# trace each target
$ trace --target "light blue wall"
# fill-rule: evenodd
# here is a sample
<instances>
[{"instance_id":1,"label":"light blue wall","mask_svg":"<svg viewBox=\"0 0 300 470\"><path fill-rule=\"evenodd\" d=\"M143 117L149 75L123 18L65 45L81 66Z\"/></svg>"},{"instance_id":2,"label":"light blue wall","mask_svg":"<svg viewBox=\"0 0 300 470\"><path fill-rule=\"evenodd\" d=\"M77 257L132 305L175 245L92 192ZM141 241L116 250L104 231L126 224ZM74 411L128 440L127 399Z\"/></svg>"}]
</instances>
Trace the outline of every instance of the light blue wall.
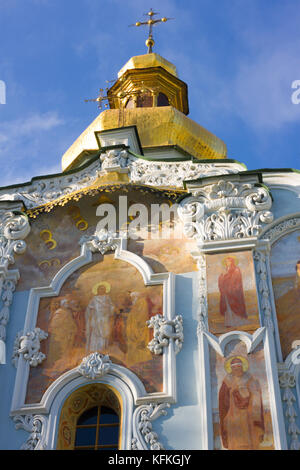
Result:
<instances>
[{"instance_id":1,"label":"light blue wall","mask_svg":"<svg viewBox=\"0 0 300 470\"><path fill-rule=\"evenodd\" d=\"M300 212L300 197L294 192L281 189L272 189L271 192L273 198L273 202L271 210L274 215L274 220L283 216L286 216L293 213Z\"/></svg>"},{"instance_id":2,"label":"light blue wall","mask_svg":"<svg viewBox=\"0 0 300 470\"><path fill-rule=\"evenodd\" d=\"M16 430L15 425L12 419L9 415L16 373L16 368L12 365L11 360L13 351L14 341L17 333L23 330L25 317L27 306L29 291L22 292L15 292L14 295L10 311L10 318L6 330L6 365L0 365L0 394L1 398L0 403L0 450L12 450L19 449L29 436L29 434L22 430Z\"/></svg>"},{"instance_id":3,"label":"light blue wall","mask_svg":"<svg viewBox=\"0 0 300 470\"><path fill-rule=\"evenodd\" d=\"M176 281L175 314L179 314L183 316L184 339L183 348L176 356L177 370L177 404L170 407L167 411L167 415L158 419L153 422L153 430L159 435L159 440L165 449L182 450L186 449L195 450L200 449L201 444L199 438L202 432L200 424L200 412L198 392L199 387L198 366L197 320L198 299L196 294L198 291L198 272L176 275ZM194 298L190 293L194 292Z\"/></svg>"}]
</instances>

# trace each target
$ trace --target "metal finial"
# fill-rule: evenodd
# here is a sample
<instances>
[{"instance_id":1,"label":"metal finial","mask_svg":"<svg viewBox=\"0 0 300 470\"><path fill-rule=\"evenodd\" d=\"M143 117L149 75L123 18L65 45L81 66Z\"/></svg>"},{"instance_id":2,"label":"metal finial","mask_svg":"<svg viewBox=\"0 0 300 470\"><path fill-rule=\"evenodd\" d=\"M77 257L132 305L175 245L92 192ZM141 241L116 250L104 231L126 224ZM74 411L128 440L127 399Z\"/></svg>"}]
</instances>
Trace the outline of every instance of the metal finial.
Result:
<instances>
[{"instance_id":1,"label":"metal finial","mask_svg":"<svg viewBox=\"0 0 300 470\"><path fill-rule=\"evenodd\" d=\"M155 20L154 16L158 14L158 12L154 12L151 7L149 12L145 14L144 15L144 16L148 16L149 19L146 21L138 21L134 24L130 25L131 26L137 26L135 27L144 26L148 26L149 30L148 37L145 43L148 48L148 53L152 53L153 51L153 47L155 43L153 38L152 29L155 25L162 22L164 23L169 20L173 19L175 18L168 18L164 17L159 19L157 17Z\"/></svg>"}]
</instances>

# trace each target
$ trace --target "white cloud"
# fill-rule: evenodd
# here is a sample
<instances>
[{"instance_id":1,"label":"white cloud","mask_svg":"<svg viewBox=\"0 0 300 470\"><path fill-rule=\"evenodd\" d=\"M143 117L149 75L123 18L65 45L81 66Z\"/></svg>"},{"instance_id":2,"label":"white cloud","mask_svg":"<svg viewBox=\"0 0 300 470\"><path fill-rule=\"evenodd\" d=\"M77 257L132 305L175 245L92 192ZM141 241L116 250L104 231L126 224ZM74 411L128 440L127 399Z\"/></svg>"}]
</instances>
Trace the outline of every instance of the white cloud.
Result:
<instances>
[{"instance_id":1,"label":"white cloud","mask_svg":"<svg viewBox=\"0 0 300 470\"><path fill-rule=\"evenodd\" d=\"M41 174L51 173L51 166L55 172L60 171L58 165L54 165L49 158L49 148L52 144L57 145L58 138L52 133L65 123L56 112L48 112L46 113L38 113L32 114L23 119L17 119L4 122L0 124L0 159L3 163L1 178L1 186L18 183L22 179L23 182L29 180L41 169Z\"/></svg>"}]
</instances>

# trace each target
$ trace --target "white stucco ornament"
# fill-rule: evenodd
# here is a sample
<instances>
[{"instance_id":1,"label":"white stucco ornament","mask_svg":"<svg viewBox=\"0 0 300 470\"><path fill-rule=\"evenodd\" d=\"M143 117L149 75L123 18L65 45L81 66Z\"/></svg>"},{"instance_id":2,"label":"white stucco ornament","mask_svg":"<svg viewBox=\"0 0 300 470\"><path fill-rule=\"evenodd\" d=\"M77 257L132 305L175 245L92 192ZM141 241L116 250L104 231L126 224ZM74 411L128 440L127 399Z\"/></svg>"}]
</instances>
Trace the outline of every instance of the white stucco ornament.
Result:
<instances>
[{"instance_id":1,"label":"white stucco ornament","mask_svg":"<svg viewBox=\"0 0 300 470\"><path fill-rule=\"evenodd\" d=\"M273 220L273 215L270 210L272 206L272 199L267 187L253 181L230 181L223 179L213 184L199 184L199 186L192 189L192 196L188 196L181 201L178 209L178 213L184 225L184 233L187 237L195 239L201 243L220 240L237 239L259 236L263 228L264 224L270 224Z\"/></svg>"},{"instance_id":2,"label":"white stucco ornament","mask_svg":"<svg viewBox=\"0 0 300 470\"><path fill-rule=\"evenodd\" d=\"M177 353L181 350L184 338L183 333L182 316L178 315L172 320L168 320L161 315L159 314L153 317L147 322L148 328L154 328L154 335L153 339L149 342L148 347L153 354L159 355L163 353L163 348L169 346L170 339L174 341L175 349L175 353Z\"/></svg>"},{"instance_id":3,"label":"white stucco ornament","mask_svg":"<svg viewBox=\"0 0 300 470\"><path fill-rule=\"evenodd\" d=\"M14 350L12 359L13 365L17 366L18 359L21 355L28 362L31 367L36 367L40 364L46 359L46 355L40 351L40 342L48 337L48 333L45 332L39 328L35 328L35 329L25 334L18 334L15 341Z\"/></svg>"},{"instance_id":4,"label":"white stucco ornament","mask_svg":"<svg viewBox=\"0 0 300 470\"><path fill-rule=\"evenodd\" d=\"M103 355L97 352L93 352L88 356L83 359L80 365L77 370L82 375L87 378L92 380L97 379L103 376L109 372L112 363L108 355Z\"/></svg>"}]
</instances>

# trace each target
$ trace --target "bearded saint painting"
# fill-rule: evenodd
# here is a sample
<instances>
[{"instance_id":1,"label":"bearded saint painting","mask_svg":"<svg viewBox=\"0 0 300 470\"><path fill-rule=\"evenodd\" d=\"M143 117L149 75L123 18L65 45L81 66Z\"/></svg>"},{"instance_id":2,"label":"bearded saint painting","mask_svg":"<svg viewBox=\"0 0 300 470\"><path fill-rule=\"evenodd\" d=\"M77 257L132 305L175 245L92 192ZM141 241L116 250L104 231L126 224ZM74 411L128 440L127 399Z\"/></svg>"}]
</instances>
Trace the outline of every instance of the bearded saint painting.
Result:
<instances>
[{"instance_id":1,"label":"bearded saint painting","mask_svg":"<svg viewBox=\"0 0 300 470\"><path fill-rule=\"evenodd\" d=\"M252 376L248 371L249 365L248 360L242 356L234 356L227 359L224 366L226 374L219 391L219 406L220 428L221 437L223 448L230 450L257 450L263 441L265 433L264 412L261 387L259 381Z\"/></svg>"},{"instance_id":2,"label":"bearded saint painting","mask_svg":"<svg viewBox=\"0 0 300 470\"><path fill-rule=\"evenodd\" d=\"M242 277L241 271L237 265L236 257L232 256L224 257L225 273L220 274L218 280L218 284L220 295L220 313L224 318L226 328L227 327L239 326L246 323L248 318L246 310Z\"/></svg>"}]
</instances>

